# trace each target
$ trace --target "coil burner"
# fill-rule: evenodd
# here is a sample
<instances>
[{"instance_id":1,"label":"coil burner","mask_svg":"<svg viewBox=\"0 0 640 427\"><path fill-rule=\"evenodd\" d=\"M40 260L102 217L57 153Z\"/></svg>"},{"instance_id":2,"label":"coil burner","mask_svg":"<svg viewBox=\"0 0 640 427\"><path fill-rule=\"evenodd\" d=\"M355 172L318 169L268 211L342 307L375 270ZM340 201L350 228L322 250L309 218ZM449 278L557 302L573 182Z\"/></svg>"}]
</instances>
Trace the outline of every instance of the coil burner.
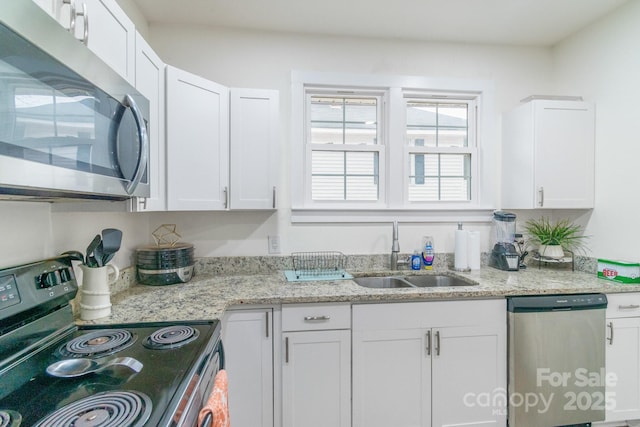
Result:
<instances>
[{"instance_id":1,"label":"coil burner","mask_svg":"<svg viewBox=\"0 0 640 427\"><path fill-rule=\"evenodd\" d=\"M122 329L108 329L89 332L73 339L59 348L59 353L65 357L91 357L96 358L106 356L117 352L128 347L135 342L137 337L129 331Z\"/></svg>"},{"instance_id":2,"label":"coil burner","mask_svg":"<svg viewBox=\"0 0 640 427\"><path fill-rule=\"evenodd\" d=\"M0 410L0 427L18 427L21 425L22 419L21 415L15 411L9 410Z\"/></svg>"},{"instance_id":3,"label":"coil burner","mask_svg":"<svg viewBox=\"0 0 640 427\"><path fill-rule=\"evenodd\" d=\"M87 427L107 426L112 427L140 427L148 420L152 407L151 400L144 393L128 391L110 391L96 394L69 404L54 412L36 424L36 427L55 427L64 426Z\"/></svg>"},{"instance_id":4,"label":"coil burner","mask_svg":"<svg viewBox=\"0 0 640 427\"><path fill-rule=\"evenodd\" d=\"M177 325L159 329L146 338L143 343L144 346L150 349L172 349L181 347L186 344L193 341L198 338L199 334L198 330L188 325Z\"/></svg>"}]
</instances>

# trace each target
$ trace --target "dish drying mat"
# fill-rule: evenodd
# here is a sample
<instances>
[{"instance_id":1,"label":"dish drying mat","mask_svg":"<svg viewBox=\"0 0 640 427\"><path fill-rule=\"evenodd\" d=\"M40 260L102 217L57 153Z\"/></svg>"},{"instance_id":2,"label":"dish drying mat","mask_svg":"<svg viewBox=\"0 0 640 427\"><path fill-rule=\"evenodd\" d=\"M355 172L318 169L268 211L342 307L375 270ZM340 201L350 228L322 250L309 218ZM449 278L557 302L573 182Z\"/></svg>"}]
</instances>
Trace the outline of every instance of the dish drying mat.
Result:
<instances>
[{"instance_id":1,"label":"dish drying mat","mask_svg":"<svg viewBox=\"0 0 640 427\"><path fill-rule=\"evenodd\" d=\"M350 279L354 277L343 269L346 265L347 257L340 252L328 251L324 252L300 252L292 253L292 258L293 270L284 270L286 280L292 282L307 281L324 281Z\"/></svg>"}]
</instances>

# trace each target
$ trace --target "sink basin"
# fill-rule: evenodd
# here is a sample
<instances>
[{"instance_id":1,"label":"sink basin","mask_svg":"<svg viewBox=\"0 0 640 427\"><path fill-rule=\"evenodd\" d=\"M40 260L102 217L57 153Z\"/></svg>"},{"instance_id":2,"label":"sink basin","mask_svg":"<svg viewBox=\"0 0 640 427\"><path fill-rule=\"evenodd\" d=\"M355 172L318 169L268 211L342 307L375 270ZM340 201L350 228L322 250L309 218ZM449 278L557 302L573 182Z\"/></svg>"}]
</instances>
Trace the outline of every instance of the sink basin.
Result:
<instances>
[{"instance_id":1,"label":"sink basin","mask_svg":"<svg viewBox=\"0 0 640 427\"><path fill-rule=\"evenodd\" d=\"M415 287L401 278L397 277L360 277L353 279L357 284L364 287L373 288L410 288Z\"/></svg>"},{"instance_id":2,"label":"sink basin","mask_svg":"<svg viewBox=\"0 0 640 427\"><path fill-rule=\"evenodd\" d=\"M406 281L417 287L440 287L463 286L473 286L474 284L454 276L444 275L418 275L416 276L408 276L402 278Z\"/></svg>"},{"instance_id":3,"label":"sink basin","mask_svg":"<svg viewBox=\"0 0 640 427\"><path fill-rule=\"evenodd\" d=\"M471 286L478 285L455 276L443 274L432 274L430 275L421 275L398 277L400 276L381 276L357 277L353 279L360 286L371 288L404 288L427 287L444 287Z\"/></svg>"}]
</instances>

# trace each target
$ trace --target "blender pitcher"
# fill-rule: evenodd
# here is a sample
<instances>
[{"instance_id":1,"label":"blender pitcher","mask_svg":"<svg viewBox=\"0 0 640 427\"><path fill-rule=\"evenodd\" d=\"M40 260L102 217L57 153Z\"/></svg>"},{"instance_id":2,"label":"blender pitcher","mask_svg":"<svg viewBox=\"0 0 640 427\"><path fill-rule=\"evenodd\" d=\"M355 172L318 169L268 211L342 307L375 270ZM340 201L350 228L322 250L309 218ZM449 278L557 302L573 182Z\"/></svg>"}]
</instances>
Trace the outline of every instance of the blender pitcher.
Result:
<instances>
[{"instance_id":1,"label":"blender pitcher","mask_svg":"<svg viewBox=\"0 0 640 427\"><path fill-rule=\"evenodd\" d=\"M495 211L493 215L493 223L495 231L495 243L489 261L489 265L501 270L512 271L517 271L519 268L519 255L514 246L515 238L515 225L516 215L505 211Z\"/></svg>"}]
</instances>

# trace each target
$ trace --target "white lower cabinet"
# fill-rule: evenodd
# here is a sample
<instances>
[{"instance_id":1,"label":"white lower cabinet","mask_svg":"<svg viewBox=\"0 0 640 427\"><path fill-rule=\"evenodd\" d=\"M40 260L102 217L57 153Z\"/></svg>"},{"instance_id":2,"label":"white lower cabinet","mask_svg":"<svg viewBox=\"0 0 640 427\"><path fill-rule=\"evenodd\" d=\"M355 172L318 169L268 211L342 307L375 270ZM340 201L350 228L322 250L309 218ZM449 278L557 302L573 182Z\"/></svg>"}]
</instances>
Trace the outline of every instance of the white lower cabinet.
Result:
<instances>
[{"instance_id":1,"label":"white lower cabinet","mask_svg":"<svg viewBox=\"0 0 640 427\"><path fill-rule=\"evenodd\" d=\"M350 305L305 304L303 305L283 306L282 311L282 361L282 409L283 427L349 427L351 423L351 352Z\"/></svg>"},{"instance_id":2,"label":"white lower cabinet","mask_svg":"<svg viewBox=\"0 0 640 427\"><path fill-rule=\"evenodd\" d=\"M222 327L222 337L225 354L225 368L228 375L230 417L233 427L274 427L274 412L273 327L273 308L262 309L232 310L225 314Z\"/></svg>"},{"instance_id":3,"label":"white lower cabinet","mask_svg":"<svg viewBox=\"0 0 640 427\"><path fill-rule=\"evenodd\" d=\"M611 403L606 412L606 422L619 422L629 420L640 420L640 294L636 293L629 294L609 294L606 323L606 368L608 380L606 389L607 393L607 400Z\"/></svg>"},{"instance_id":4,"label":"white lower cabinet","mask_svg":"<svg viewBox=\"0 0 640 427\"><path fill-rule=\"evenodd\" d=\"M353 305L353 343L352 354L353 384L353 427L506 426L506 406L493 402L505 402L507 361L506 356L506 309L504 300L486 300L482 301L460 301Z\"/></svg>"}]
</instances>

